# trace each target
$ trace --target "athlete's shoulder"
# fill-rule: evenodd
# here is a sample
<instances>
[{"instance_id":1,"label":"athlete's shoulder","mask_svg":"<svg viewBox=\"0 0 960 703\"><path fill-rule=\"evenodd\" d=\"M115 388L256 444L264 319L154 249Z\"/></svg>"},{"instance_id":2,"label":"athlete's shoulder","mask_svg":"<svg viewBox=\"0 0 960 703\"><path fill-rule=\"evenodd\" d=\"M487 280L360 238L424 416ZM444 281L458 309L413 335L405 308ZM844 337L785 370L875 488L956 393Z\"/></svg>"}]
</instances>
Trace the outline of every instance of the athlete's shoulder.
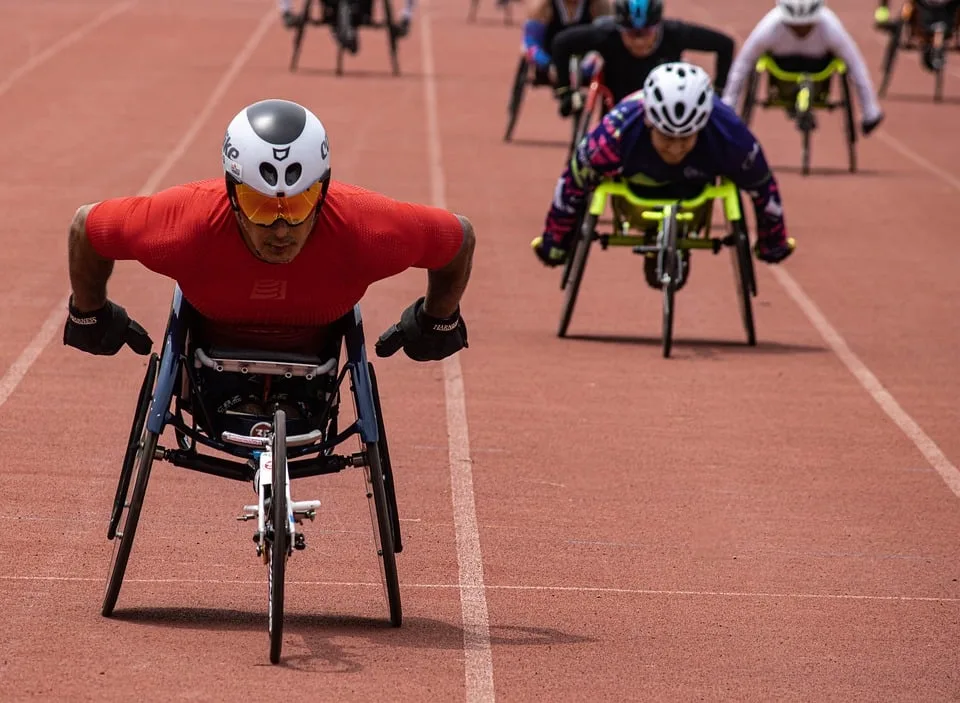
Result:
<instances>
[{"instance_id":1,"label":"athlete's shoulder","mask_svg":"<svg viewBox=\"0 0 960 703\"><path fill-rule=\"evenodd\" d=\"M662 20L662 25L664 34L675 34L685 32L692 24L680 19L672 18Z\"/></svg>"},{"instance_id":2,"label":"athlete's shoulder","mask_svg":"<svg viewBox=\"0 0 960 703\"><path fill-rule=\"evenodd\" d=\"M719 96L713 95L713 108L706 129L719 138L718 144L738 150L747 150L751 149L756 140L752 133L733 108L722 101Z\"/></svg>"},{"instance_id":3,"label":"athlete's shoulder","mask_svg":"<svg viewBox=\"0 0 960 703\"><path fill-rule=\"evenodd\" d=\"M782 13L778 7L774 7L769 10L756 24L752 32L753 34L773 32L784 26Z\"/></svg>"},{"instance_id":4,"label":"athlete's shoulder","mask_svg":"<svg viewBox=\"0 0 960 703\"><path fill-rule=\"evenodd\" d=\"M609 118L621 128L637 122L643 122L644 109L643 96L643 90L641 89L627 95L618 103L614 107L604 118Z\"/></svg>"},{"instance_id":5,"label":"athlete's shoulder","mask_svg":"<svg viewBox=\"0 0 960 703\"><path fill-rule=\"evenodd\" d=\"M848 34L846 29L842 21L830 8L822 7L817 19L817 23L821 31L825 32L829 35L834 37Z\"/></svg>"}]
</instances>

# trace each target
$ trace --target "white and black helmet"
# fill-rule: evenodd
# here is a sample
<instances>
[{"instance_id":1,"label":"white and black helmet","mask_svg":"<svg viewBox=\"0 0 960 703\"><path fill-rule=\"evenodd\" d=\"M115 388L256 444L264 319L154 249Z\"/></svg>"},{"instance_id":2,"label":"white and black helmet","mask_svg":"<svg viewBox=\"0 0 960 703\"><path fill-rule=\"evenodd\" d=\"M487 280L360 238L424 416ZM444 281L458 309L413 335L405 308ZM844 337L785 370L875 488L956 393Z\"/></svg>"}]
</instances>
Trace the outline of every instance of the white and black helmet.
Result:
<instances>
[{"instance_id":1,"label":"white and black helmet","mask_svg":"<svg viewBox=\"0 0 960 703\"><path fill-rule=\"evenodd\" d=\"M672 137L685 137L699 132L707 123L712 112L714 93L710 77L702 68L686 62L673 62L660 65L652 70L644 83L643 92L644 111L651 123L661 132Z\"/></svg>"},{"instance_id":2,"label":"white and black helmet","mask_svg":"<svg viewBox=\"0 0 960 703\"><path fill-rule=\"evenodd\" d=\"M815 23L825 4L824 0L777 0L777 4L782 22L789 25L798 25Z\"/></svg>"},{"instance_id":3,"label":"white and black helmet","mask_svg":"<svg viewBox=\"0 0 960 703\"><path fill-rule=\"evenodd\" d=\"M277 99L268 99L249 105L234 117L227 128L222 147L222 164L228 182L241 183L267 196L274 197L291 197L304 192L319 181L329 182L331 172L328 136L323 124L313 113L295 102Z\"/></svg>"}]
</instances>

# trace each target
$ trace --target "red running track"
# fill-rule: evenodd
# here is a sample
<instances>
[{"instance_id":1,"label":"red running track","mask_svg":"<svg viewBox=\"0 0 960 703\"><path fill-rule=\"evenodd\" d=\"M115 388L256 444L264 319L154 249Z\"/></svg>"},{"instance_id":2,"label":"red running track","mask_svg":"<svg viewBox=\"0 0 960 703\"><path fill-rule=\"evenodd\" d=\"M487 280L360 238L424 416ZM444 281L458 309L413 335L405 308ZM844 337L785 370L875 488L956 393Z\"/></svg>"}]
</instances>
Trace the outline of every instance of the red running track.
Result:
<instances>
[{"instance_id":1,"label":"red running track","mask_svg":"<svg viewBox=\"0 0 960 703\"><path fill-rule=\"evenodd\" d=\"M0 349L0 522L6 529L0 585L0 686L4 699L225 699L263 694L345 700L952 700L960 696L955 645L960 631L955 463L960 455L955 354L960 245L951 232L960 182L957 99L933 106L931 81L912 57L902 57L881 132L860 144L861 174L844 175L839 116L825 118L814 142L815 164L833 171L798 176L799 137L781 115L761 114L756 128L780 178L798 254L779 270L759 267L758 348L744 348L727 257L694 256L691 284L679 295L675 358L659 357L659 296L642 284L636 258L620 250L592 254L569 341L553 336L561 304L556 272L542 269L529 252L559 174L567 131L544 90L529 95L512 145L500 142L519 36L486 6L477 25L466 25L463 3L430 2L400 52L404 76L390 77L383 36L368 31L344 78L332 76L333 48L324 30L310 33L298 73L287 72L290 42L271 1L0 3L8 40L0 49L0 130L6 160L0 206L7 217L1 286L7 303ZM388 628L361 479L355 474L298 482L296 496L324 501L317 522L306 526L308 547L290 562L283 666L267 665L266 576L251 547L249 525L234 521L251 488L157 464L115 619L98 615L111 549L103 534L144 361L127 352L110 359L86 357L59 344L66 276L65 231L75 207L84 202L217 174L223 126L245 104L270 95L300 100L317 111L330 129L336 176L403 198L443 204L472 218L479 238L474 278L464 304L472 346L453 363L419 365L398 356L378 363L405 540L400 566L406 620L400 630ZM109 292L155 334L162 334L172 287L134 264L120 264ZM423 275L416 270L372 287L363 303L368 337L379 333L423 287ZM685 0L670 12L745 36L765 9L741 0L720 6ZM883 47L869 28L869 8L833 3L875 70ZM888 413L915 421L905 434ZM946 93L960 96L955 67Z\"/></svg>"}]
</instances>

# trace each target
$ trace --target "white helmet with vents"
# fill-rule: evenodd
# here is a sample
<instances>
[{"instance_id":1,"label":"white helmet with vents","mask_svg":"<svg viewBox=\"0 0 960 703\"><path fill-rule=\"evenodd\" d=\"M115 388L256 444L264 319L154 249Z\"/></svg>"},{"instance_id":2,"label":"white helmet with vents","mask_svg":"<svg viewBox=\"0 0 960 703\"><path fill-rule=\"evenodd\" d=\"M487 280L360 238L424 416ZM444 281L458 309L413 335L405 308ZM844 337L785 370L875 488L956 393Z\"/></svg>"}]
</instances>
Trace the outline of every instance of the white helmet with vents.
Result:
<instances>
[{"instance_id":1,"label":"white helmet with vents","mask_svg":"<svg viewBox=\"0 0 960 703\"><path fill-rule=\"evenodd\" d=\"M649 120L660 132L672 137L685 137L697 133L706 125L713 110L714 93L710 77L702 68L686 62L674 62L660 65L652 70L645 81L643 89L643 100L645 113Z\"/></svg>"},{"instance_id":2,"label":"white helmet with vents","mask_svg":"<svg viewBox=\"0 0 960 703\"><path fill-rule=\"evenodd\" d=\"M222 147L223 168L228 180L245 185L269 197L291 197L302 193L321 181L329 181L331 169L328 138L324 126L314 114L299 104L287 100L271 99L251 104L235 116L227 128Z\"/></svg>"},{"instance_id":3,"label":"white helmet with vents","mask_svg":"<svg viewBox=\"0 0 960 703\"><path fill-rule=\"evenodd\" d=\"M816 22L825 4L824 0L777 0L777 4L780 14L780 19L784 24L793 25L798 25L811 24Z\"/></svg>"}]
</instances>

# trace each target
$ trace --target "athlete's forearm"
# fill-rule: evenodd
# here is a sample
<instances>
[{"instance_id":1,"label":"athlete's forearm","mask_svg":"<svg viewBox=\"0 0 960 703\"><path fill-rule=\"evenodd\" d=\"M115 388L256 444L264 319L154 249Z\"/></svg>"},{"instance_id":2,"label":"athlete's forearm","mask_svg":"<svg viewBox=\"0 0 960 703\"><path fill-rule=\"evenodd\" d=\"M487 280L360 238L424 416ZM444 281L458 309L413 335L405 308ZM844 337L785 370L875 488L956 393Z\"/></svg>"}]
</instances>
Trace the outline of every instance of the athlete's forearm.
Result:
<instances>
[{"instance_id":1,"label":"athlete's forearm","mask_svg":"<svg viewBox=\"0 0 960 703\"><path fill-rule=\"evenodd\" d=\"M86 232L86 218L93 205L84 205L78 209L70 226L68 244L68 257L69 273L72 290L72 305L82 312L97 310L107 302L106 286L114 267L114 262L99 255L90 242Z\"/></svg>"},{"instance_id":2,"label":"athlete's forearm","mask_svg":"<svg viewBox=\"0 0 960 703\"><path fill-rule=\"evenodd\" d=\"M735 48L735 42L730 36L703 26L690 24L688 28L686 49L701 52L711 52L715 54L715 87L718 92L722 92L726 84L734 56Z\"/></svg>"},{"instance_id":3,"label":"athlete's forearm","mask_svg":"<svg viewBox=\"0 0 960 703\"><path fill-rule=\"evenodd\" d=\"M463 228L463 240L460 250L451 262L442 268L428 271L428 284L424 304L424 312L432 317L443 318L452 316L456 311L465 290L471 274L473 257L475 246L475 235L471 222L465 217L456 215Z\"/></svg>"}]
</instances>

